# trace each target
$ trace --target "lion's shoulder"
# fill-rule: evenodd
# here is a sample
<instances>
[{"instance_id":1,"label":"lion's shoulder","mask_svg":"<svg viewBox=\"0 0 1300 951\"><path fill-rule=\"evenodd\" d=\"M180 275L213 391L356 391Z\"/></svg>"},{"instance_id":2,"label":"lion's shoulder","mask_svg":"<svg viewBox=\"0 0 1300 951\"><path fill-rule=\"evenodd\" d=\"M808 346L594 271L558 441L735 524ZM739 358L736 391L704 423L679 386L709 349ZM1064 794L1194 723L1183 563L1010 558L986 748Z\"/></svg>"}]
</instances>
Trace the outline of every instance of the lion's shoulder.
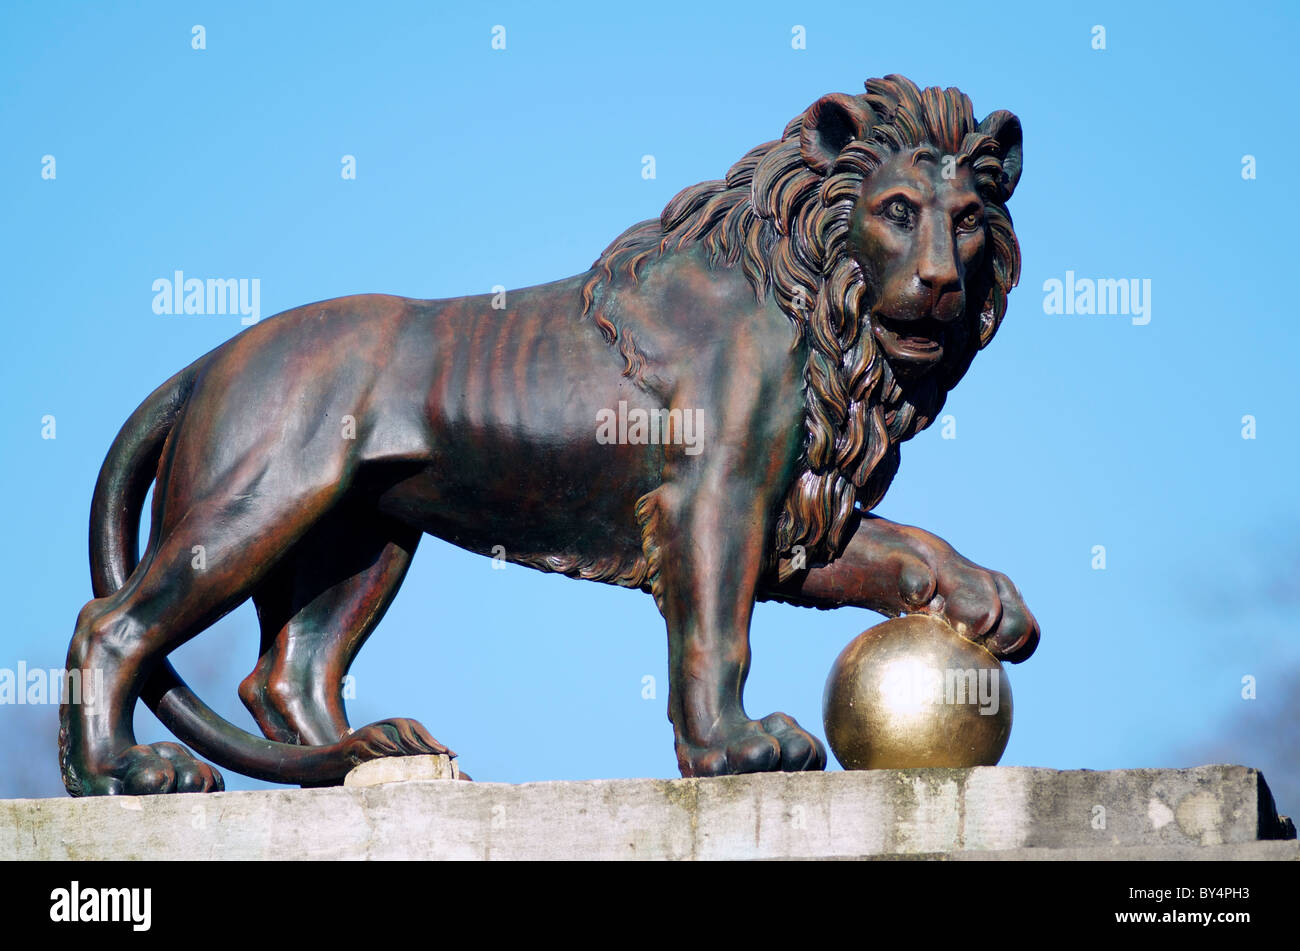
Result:
<instances>
[{"instance_id":1,"label":"lion's shoulder","mask_svg":"<svg viewBox=\"0 0 1300 951\"><path fill-rule=\"evenodd\" d=\"M796 328L771 294L758 295L741 266L709 261L707 253L697 244L663 255L646 268L631 294L653 307L670 323L698 336L701 332L711 330L715 332L709 339L729 337L738 334L772 334L789 343Z\"/></svg>"}]
</instances>

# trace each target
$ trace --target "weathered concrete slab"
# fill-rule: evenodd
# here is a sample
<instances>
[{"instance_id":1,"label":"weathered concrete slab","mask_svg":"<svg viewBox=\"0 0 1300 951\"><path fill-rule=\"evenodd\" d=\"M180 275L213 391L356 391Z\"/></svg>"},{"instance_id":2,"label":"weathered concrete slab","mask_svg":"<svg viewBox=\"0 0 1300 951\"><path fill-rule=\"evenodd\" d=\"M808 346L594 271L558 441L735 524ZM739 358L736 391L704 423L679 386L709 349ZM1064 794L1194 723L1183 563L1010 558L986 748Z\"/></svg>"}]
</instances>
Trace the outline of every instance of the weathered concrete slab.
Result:
<instances>
[{"instance_id":1,"label":"weathered concrete slab","mask_svg":"<svg viewBox=\"0 0 1300 951\"><path fill-rule=\"evenodd\" d=\"M613 780L511 784L429 781L340 788L173 796L0 801L0 859L756 859L927 856L1039 850L1186 849L1240 845L1283 835L1262 775L1242 766L1208 766L1185 770L1061 771L1013 767L760 775L690 780Z\"/></svg>"}]
</instances>

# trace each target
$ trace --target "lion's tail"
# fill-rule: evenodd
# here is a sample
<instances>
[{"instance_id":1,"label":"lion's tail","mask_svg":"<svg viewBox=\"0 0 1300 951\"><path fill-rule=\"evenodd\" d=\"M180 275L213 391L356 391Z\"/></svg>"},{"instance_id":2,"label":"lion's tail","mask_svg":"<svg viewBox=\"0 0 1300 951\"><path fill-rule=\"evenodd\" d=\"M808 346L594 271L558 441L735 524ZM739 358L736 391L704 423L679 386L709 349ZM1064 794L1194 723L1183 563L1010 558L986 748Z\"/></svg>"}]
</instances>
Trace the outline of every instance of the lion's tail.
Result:
<instances>
[{"instance_id":1,"label":"lion's tail","mask_svg":"<svg viewBox=\"0 0 1300 951\"><path fill-rule=\"evenodd\" d=\"M201 361L181 371L159 387L139 406L123 426L113 443L101 468L92 499L89 541L92 588L96 598L106 597L123 587L138 564L137 543L140 519L144 501L155 477L166 439L189 398Z\"/></svg>"},{"instance_id":2,"label":"lion's tail","mask_svg":"<svg viewBox=\"0 0 1300 951\"><path fill-rule=\"evenodd\" d=\"M223 766L257 778L276 782L318 785L339 782L357 762L391 752L386 747L393 742L406 749L419 740L401 736L401 726L384 723L379 730L328 746L310 747L274 742L249 733L223 719L194 693L165 658L143 687L141 697L165 726L196 751ZM89 537L92 586L96 599L109 596L125 585L138 565L137 542L143 506L170 434L186 406L204 361L200 359L161 385L132 414L112 444L100 472L92 500Z\"/></svg>"}]
</instances>

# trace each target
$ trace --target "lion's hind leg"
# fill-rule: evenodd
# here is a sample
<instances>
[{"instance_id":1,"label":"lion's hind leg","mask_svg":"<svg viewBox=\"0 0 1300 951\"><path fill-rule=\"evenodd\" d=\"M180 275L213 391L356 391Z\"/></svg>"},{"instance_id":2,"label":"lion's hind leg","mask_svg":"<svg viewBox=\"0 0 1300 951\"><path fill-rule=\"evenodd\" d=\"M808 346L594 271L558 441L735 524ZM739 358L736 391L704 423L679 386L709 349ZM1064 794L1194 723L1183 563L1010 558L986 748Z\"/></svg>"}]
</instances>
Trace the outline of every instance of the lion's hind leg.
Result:
<instances>
[{"instance_id":1,"label":"lion's hind leg","mask_svg":"<svg viewBox=\"0 0 1300 951\"><path fill-rule=\"evenodd\" d=\"M168 654L248 598L289 551L348 495L351 479L347 458L340 454L266 453L255 443L240 461L219 471L193 470L179 443L164 460L155 488L154 529L140 565L121 589L84 607L68 653L68 668L101 672L103 688L93 704L65 704L61 709L60 752L66 786L75 794L139 794L220 789L220 776L177 744L136 745L132 727L134 706L152 671Z\"/></svg>"},{"instance_id":2,"label":"lion's hind leg","mask_svg":"<svg viewBox=\"0 0 1300 951\"><path fill-rule=\"evenodd\" d=\"M355 656L388 609L408 569L421 533L362 506L343 504L311 529L253 594L261 629L261 655L253 672L241 683L239 695L267 738L288 743L326 746L342 740L349 732L343 696L343 680Z\"/></svg>"},{"instance_id":3,"label":"lion's hind leg","mask_svg":"<svg viewBox=\"0 0 1300 951\"><path fill-rule=\"evenodd\" d=\"M234 487L213 487L200 496L186 498L183 507L160 500L154 512L166 512L165 524L155 534L141 564L123 589L88 604L81 612L68 655L68 668L102 672L103 690L93 703L61 707L61 754L65 783L73 794L140 794L221 789L220 776L177 744L136 745L132 727L134 706L154 664L247 598L288 542L298 539L335 501L330 492L291 500L252 493L236 478L230 480Z\"/></svg>"}]
</instances>

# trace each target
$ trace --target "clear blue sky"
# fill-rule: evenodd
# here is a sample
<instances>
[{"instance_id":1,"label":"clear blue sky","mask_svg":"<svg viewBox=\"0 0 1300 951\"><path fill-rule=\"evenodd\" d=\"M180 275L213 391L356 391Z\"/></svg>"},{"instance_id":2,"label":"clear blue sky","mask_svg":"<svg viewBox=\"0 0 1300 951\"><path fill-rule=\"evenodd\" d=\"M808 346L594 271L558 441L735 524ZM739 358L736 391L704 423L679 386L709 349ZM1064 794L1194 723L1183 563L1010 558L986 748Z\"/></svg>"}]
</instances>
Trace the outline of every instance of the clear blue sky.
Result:
<instances>
[{"instance_id":1,"label":"clear blue sky","mask_svg":"<svg viewBox=\"0 0 1300 951\"><path fill-rule=\"evenodd\" d=\"M61 666L77 612L89 596L85 527L96 472L121 423L158 382L240 330L238 317L157 316L151 282L172 275L260 278L262 315L357 291L439 298L529 285L581 272L625 226L655 215L680 188L713 177L825 92L860 92L865 78L899 71L923 85L959 85L982 115L1005 107L1023 120L1026 170L1011 204L1025 265L1001 332L948 401L958 438L930 431L913 441L879 514L933 530L977 562L1006 571L1020 586L1045 630L1039 654L1011 672L1017 717L1004 764L1096 769L1235 761L1263 767L1291 812L1300 808L1296 755L1299 586L1294 290L1297 12L1293 4L937 4L473 4L211 4L7 3L0 15L0 258L6 292L0 362L4 609L0 667ZM506 781L677 774L666 710L666 631L648 596L489 562L427 537L394 607L355 664L354 725L397 714L421 718L478 779ZM752 716L783 709L820 734L821 686L837 651L878 617L851 608L827 613L768 605L757 610L747 705ZM218 710L252 728L234 689L256 659L256 620L247 605L177 653L177 666ZM56 707L0 707L0 796L57 795ZM1151 280L1151 321L1044 314L1044 281L1076 276ZM140 714L140 740L167 738L150 714ZM356 156L356 181L340 177L341 157ZM192 25L206 27L206 50L191 49ZM1105 545L1107 569L1092 570L1092 546ZM791 49L793 25L806 27L807 49ZM1241 699L1244 676L1256 677L1258 700ZM658 678L657 698L642 700L643 676ZM490 48L495 24L506 26L506 50ZM1241 438L1245 414L1257 417L1257 439ZM657 178L641 178L644 154L655 155ZM1106 27L1106 50L1092 49L1094 24ZM1242 179L1245 154L1256 156L1257 179ZM56 179L41 178L43 155L55 156ZM41 438L46 414L56 417L56 439ZM231 789L259 785L226 772Z\"/></svg>"}]
</instances>

